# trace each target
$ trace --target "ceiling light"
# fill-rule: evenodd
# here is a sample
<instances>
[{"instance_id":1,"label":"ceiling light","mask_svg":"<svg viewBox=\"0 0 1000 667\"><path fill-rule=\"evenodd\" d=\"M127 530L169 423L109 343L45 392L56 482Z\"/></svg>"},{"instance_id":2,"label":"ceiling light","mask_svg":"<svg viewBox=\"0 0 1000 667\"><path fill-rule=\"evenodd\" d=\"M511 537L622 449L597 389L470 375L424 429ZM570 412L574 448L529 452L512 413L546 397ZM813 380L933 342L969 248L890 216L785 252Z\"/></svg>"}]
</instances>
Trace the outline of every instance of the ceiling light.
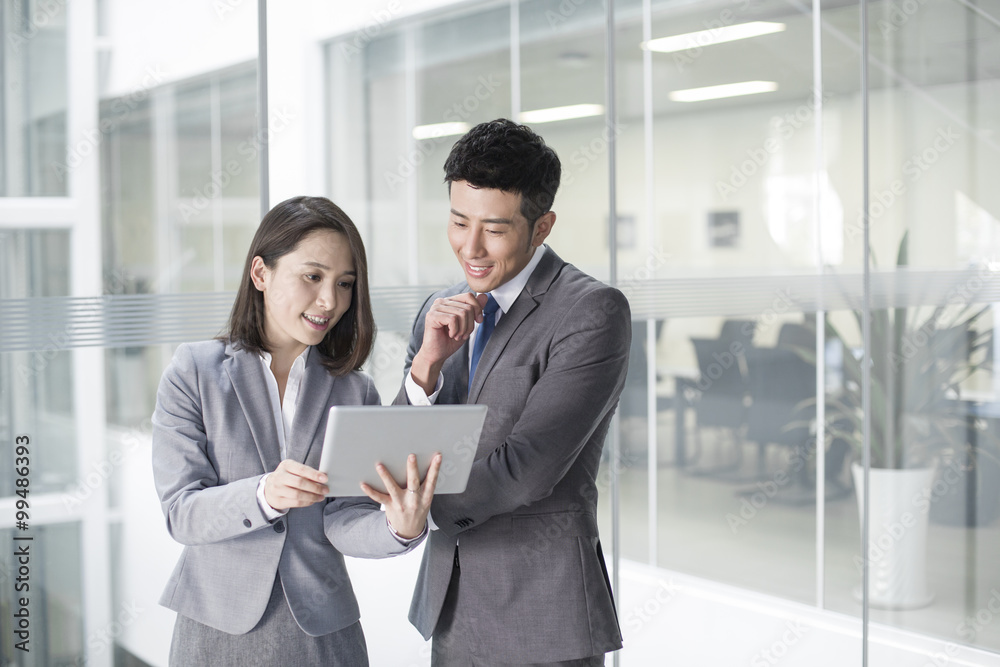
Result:
<instances>
[{"instance_id":1,"label":"ceiling light","mask_svg":"<svg viewBox=\"0 0 1000 667\"><path fill-rule=\"evenodd\" d=\"M661 53L668 53L680 51L785 31L786 27L784 23L766 22L758 21L672 36L654 39L639 45L642 48Z\"/></svg>"},{"instance_id":2,"label":"ceiling light","mask_svg":"<svg viewBox=\"0 0 1000 667\"><path fill-rule=\"evenodd\" d=\"M604 111L603 105L597 104L577 104L567 106L548 108L521 112L518 119L523 123L541 123L603 115Z\"/></svg>"},{"instance_id":3,"label":"ceiling light","mask_svg":"<svg viewBox=\"0 0 1000 667\"><path fill-rule=\"evenodd\" d=\"M417 140L422 140L438 138L448 136L464 134L470 129L469 123L461 122L445 122L434 124L422 125L414 127L412 131L413 138Z\"/></svg>"},{"instance_id":4,"label":"ceiling light","mask_svg":"<svg viewBox=\"0 0 1000 667\"><path fill-rule=\"evenodd\" d=\"M744 82L681 90L669 92L669 98L674 101L681 102L693 102L732 97L768 92L772 92L778 89L778 83L767 81L749 81Z\"/></svg>"}]
</instances>

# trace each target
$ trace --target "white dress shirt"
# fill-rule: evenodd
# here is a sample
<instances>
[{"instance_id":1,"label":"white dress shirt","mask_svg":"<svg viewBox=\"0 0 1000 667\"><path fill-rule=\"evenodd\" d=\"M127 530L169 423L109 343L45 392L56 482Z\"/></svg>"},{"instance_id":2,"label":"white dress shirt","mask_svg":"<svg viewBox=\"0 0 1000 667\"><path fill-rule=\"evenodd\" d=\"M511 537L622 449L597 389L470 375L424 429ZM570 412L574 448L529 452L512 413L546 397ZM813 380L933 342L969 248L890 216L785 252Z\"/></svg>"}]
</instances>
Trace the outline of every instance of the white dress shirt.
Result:
<instances>
[{"instance_id":1,"label":"white dress shirt","mask_svg":"<svg viewBox=\"0 0 1000 667\"><path fill-rule=\"evenodd\" d=\"M260 355L277 433L281 461L287 457L287 443L297 408L297 402L306 363L311 347L308 347L294 360L288 375L283 400L280 396L276 379L270 367L272 355L263 350ZM260 480L257 490L257 499L262 512L270 522L287 513L288 509L280 510L275 509L268 504L264 495L264 486L267 478L270 473L266 473Z\"/></svg>"}]
</instances>

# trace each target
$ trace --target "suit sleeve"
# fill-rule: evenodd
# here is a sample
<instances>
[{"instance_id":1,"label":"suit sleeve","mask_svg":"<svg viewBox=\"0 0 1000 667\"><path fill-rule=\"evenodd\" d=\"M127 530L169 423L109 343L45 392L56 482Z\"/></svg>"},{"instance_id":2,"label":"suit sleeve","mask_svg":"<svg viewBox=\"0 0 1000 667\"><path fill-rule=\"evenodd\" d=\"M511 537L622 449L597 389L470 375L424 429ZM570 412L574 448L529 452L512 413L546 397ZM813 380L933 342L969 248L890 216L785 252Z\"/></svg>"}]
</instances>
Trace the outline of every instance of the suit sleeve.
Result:
<instances>
[{"instance_id":1,"label":"suit sleeve","mask_svg":"<svg viewBox=\"0 0 1000 667\"><path fill-rule=\"evenodd\" d=\"M586 294L568 312L551 344L547 364L529 393L522 413L502 445L473 465L466 491L461 494L436 496L433 502L432 513L439 528L452 536L476 526L495 515L502 514L547 497L573 464L599 424L615 406L625 379L631 335L630 312L625 296L617 289L605 288Z\"/></svg>"},{"instance_id":2,"label":"suit sleeve","mask_svg":"<svg viewBox=\"0 0 1000 667\"><path fill-rule=\"evenodd\" d=\"M221 485L218 475L208 455L208 444L198 383L198 368L189 348L184 344L178 348L170 365L163 375L158 389L156 406L152 419L152 460L154 479L169 533L178 542L185 545L209 544L237 537L269 525L257 502L256 491L260 475Z\"/></svg>"},{"instance_id":3,"label":"suit sleeve","mask_svg":"<svg viewBox=\"0 0 1000 667\"><path fill-rule=\"evenodd\" d=\"M407 405L411 404L406 389L406 378L409 374L413 359L419 349L423 339L425 317L436 294L431 294L424 302L415 318L407 348L403 374L403 381L397 394L393 402L394 405Z\"/></svg>"},{"instance_id":4,"label":"suit sleeve","mask_svg":"<svg viewBox=\"0 0 1000 667\"><path fill-rule=\"evenodd\" d=\"M361 558L383 558L405 553L416 547L423 539L417 539L403 543L393 535L389 528L385 514L380 509L380 505L365 496L333 498L324 509L324 531L330 543L344 555ZM381 405L381 400L373 381L369 376L364 405Z\"/></svg>"}]
</instances>

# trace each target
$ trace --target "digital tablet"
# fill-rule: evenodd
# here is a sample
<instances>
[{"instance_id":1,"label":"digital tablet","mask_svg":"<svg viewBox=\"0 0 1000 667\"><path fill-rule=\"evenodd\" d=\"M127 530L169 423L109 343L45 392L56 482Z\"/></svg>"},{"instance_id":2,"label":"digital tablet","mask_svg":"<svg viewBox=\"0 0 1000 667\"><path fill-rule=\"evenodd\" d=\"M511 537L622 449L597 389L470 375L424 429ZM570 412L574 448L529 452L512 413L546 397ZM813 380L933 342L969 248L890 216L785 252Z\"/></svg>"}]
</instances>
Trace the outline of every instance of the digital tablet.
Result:
<instances>
[{"instance_id":1,"label":"digital tablet","mask_svg":"<svg viewBox=\"0 0 1000 667\"><path fill-rule=\"evenodd\" d=\"M465 490L487 411L486 405L441 405L435 406L335 406L330 408L319 470L328 474L328 496L355 496L364 495L360 487L362 480L381 492L386 490L375 469L376 463L382 462L401 487L406 487L406 461L410 453L416 454L421 480L425 478L432 456L439 451L443 457L435 494L461 493Z\"/></svg>"}]
</instances>

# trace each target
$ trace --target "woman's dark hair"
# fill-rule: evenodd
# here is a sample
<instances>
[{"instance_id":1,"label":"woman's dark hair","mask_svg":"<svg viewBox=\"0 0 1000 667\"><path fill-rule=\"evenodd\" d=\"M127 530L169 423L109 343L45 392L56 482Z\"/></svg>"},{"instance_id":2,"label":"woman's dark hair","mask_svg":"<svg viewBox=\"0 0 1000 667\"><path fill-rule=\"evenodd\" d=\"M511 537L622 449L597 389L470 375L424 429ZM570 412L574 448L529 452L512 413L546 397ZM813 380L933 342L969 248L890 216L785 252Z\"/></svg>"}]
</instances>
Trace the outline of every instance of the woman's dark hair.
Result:
<instances>
[{"instance_id":1,"label":"woman's dark hair","mask_svg":"<svg viewBox=\"0 0 1000 667\"><path fill-rule=\"evenodd\" d=\"M325 197L300 196L283 201L272 208L263 218L248 251L241 281L229 320L227 333L219 338L231 342L236 348L257 354L268 350L265 335L265 307L263 295L254 285L251 276L253 257L260 256L267 267L273 270L279 258L295 250L305 237L316 231L332 231L343 235L348 241L356 275L350 307L316 347L323 364L332 375L343 375L362 366L372 351L376 330L369 293L366 255L361 237L355 225L343 210Z\"/></svg>"},{"instance_id":2,"label":"woman's dark hair","mask_svg":"<svg viewBox=\"0 0 1000 667\"><path fill-rule=\"evenodd\" d=\"M529 228L533 228L535 221L550 210L561 179L561 164L554 150L547 146L542 138L526 126L502 118L477 125L455 143L444 165L446 182L465 181L474 187L497 189L522 195L521 214L528 220Z\"/></svg>"}]
</instances>

